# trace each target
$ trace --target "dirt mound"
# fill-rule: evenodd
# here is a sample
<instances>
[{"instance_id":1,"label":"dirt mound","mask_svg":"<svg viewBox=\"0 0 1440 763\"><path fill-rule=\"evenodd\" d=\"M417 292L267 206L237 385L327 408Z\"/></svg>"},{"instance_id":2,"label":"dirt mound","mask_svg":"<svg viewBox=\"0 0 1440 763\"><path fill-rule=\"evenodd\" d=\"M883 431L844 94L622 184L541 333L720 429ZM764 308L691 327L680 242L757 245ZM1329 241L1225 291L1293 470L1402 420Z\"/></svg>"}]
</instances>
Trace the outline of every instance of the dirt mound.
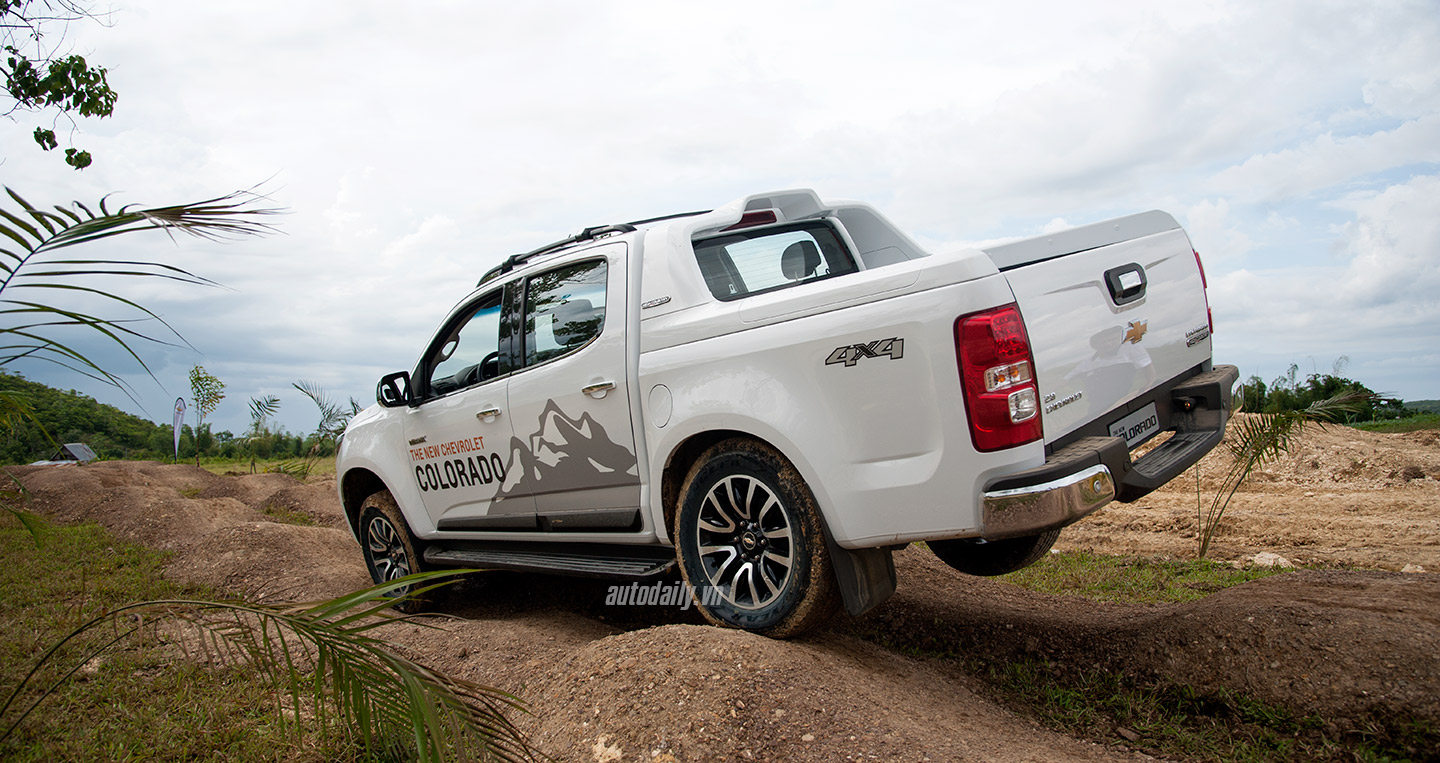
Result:
<instances>
[{"instance_id":1,"label":"dirt mound","mask_svg":"<svg viewBox=\"0 0 1440 763\"><path fill-rule=\"evenodd\" d=\"M622 632L556 605L565 593L535 596L521 576L506 576L506 582L518 582L523 595L492 582L474 600L486 604L453 611L465 619L429 629L411 625L387 626L384 635L406 645L418 657L469 679L500 686L519 687L533 714L520 722L540 748L562 760L742 761L749 760L1080 761L1149 760L1146 756L1063 737L1009 714L977 695L972 679L948 666L908 659L849 636L833 633L787 642L697 624L666 624Z\"/></svg>"},{"instance_id":2,"label":"dirt mound","mask_svg":"<svg viewBox=\"0 0 1440 763\"><path fill-rule=\"evenodd\" d=\"M1239 692L1357 728L1385 714L1440 723L1440 577L1382 572L1305 571L1247 584L1187 605L1113 605L1032 593L1004 583L958 575L918 547L897 554L901 588L889 603L862 620L842 620L812 637L784 643L705 626L693 608L605 606L607 583L533 575L486 573L466 579L438 607L456 619L429 620L441 628L387 625L386 633L423 661L518 693L534 710L523 723L544 751L566 760L860 760L1072 761L1146 759L1121 748L1097 746L1046 732L984 699L986 689L953 662L905 654L977 654L999 659L1027 658ZM80 467L22 467L15 470L33 494L37 510L64 521L95 521L126 538L174 552L167 574L273 600L298 601L336 595L368 583L359 549L341 517L332 479L302 483L281 475L216 476L190 466L109 462ZM1396 568L1409 563L1440 569L1440 492L1433 472L1440 449L1432 435L1378 435L1335 429L1308 432L1295 456L1274 465L1237 497L1214 553L1237 560L1257 551L1275 551L1295 559ZM1109 553L1193 556L1194 473L1139 503L1111 506L1063 533L1061 544ZM1214 453L1198 467L1201 488L1216 484L1227 457Z\"/></svg>"},{"instance_id":3,"label":"dirt mound","mask_svg":"<svg viewBox=\"0 0 1440 763\"><path fill-rule=\"evenodd\" d=\"M1261 552L1273 552L1296 564L1372 567L1399 571L1410 565L1440 571L1440 443L1435 432L1376 434L1339 426L1311 426L1306 428L1289 455L1254 472L1230 503L1210 552L1211 559L1242 560ZM1232 461L1223 445L1169 485L1132 504L1114 503L1064 531L1056 548L1089 550L1100 553L1193 557L1197 547L1197 481L1200 500L1208 507Z\"/></svg>"},{"instance_id":4,"label":"dirt mound","mask_svg":"<svg viewBox=\"0 0 1440 763\"><path fill-rule=\"evenodd\" d=\"M167 570L167 575L247 596L259 601L309 601L333 598L372 584L353 538L348 532L328 528L297 526L265 521L236 523L213 531L173 560Z\"/></svg>"},{"instance_id":5,"label":"dirt mound","mask_svg":"<svg viewBox=\"0 0 1440 763\"><path fill-rule=\"evenodd\" d=\"M191 465L164 465L151 462L103 462L81 467L21 467L14 470L30 491L36 510L66 522L94 521L125 539L175 553L166 573L179 579L214 586L222 590L274 600L297 601L332 597L369 584L370 580L336 499L333 478L307 485L281 473L221 477ZM319 526L297 526L296 521L309 522Z\"/></svg>"}]
</instances>

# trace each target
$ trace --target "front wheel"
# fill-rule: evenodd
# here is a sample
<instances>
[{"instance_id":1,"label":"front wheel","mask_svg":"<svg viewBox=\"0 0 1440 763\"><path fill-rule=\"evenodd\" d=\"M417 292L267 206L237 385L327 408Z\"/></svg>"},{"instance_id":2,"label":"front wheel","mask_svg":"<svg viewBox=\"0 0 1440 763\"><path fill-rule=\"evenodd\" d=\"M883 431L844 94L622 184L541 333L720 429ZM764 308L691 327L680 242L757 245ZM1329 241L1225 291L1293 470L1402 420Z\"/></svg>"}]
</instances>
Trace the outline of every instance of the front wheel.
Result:
<instances>
[{"instance_id":1,"label":"front wheel","mask_svg":"<svg viewBox=\"0 0 1440 763\"><path fill-rule=\"evenodd\" d=\"M362 504L360 517L359 534L367 567L375 584L385 583L424 570L421 544L412 534L398 505L388 490L382 490L366 498ZM406 613L418 612L429 603L429 593L418 596L410 596L394 606L395 610ZM395 598L405 596L411 592L412 586L405 586L391 592L389 596Z\"/></svg>"},{"instance_id":2,"label":"front wheel","mask_svg":"<svg viewBox=\"0 0 1440 763\"><path fill-rule=\"evenodd\" d=\"M723 441L705 451L692 469L680 491L681 501L676 522L676 537L682 573L694 590L702 614L715 624L748 630L779 639L794 636L826 622L838 608L839 599L819 514L812 494L794 467L773 449L751 440L738 438Z\"/></svg>"}]
</instances>

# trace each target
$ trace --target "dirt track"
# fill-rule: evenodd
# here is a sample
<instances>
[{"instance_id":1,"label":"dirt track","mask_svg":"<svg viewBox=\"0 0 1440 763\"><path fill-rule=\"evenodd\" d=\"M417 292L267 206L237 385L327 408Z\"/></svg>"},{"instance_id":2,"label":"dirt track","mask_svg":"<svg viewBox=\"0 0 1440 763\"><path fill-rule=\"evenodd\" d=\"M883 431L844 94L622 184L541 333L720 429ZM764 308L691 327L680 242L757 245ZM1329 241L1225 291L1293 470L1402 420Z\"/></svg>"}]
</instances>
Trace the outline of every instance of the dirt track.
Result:
<instances>
[{"instance_id":1,"label":"dirt track","mask_svg":"<svg viewBox=\"0 0 1440 763\"><path fill-rule=\"evenodd\" d=\"M813 636L784 643L703 625L692 609L605 607L605 584L498 572L451 595L442 608L462 618L440 630L394 625L389 635L425 661L520 694L535 712L525 724L542 750L564 761L750 760L1083 761L1150 759L1116 743L1103 746L1054 734L987 701L984 686L949 662L902 656L895 648L1041 658L1239 692L1355 726L1395 714L1440 723L1440 575L1396 573L1408 564L1440 571L1440 450L1434 434L1375 435L1339 428L1309 434L1291 459L1271 467L1237 498L1212 556L1238 560L1266 550L1304 564L1365 566L1375 571L1309 570L1262 580L1183 605L1114 605L1036 594L997 581L963 577L914 546L897 555L901 590L880 610L856 622L845 618ZM332 480L303 485L280 475L218 477L193 467L114 462L85 467L18 469L42 512L66 521L95 520L124 537L175 552L168 575L276 599L301 600L334 595L369 584L355 543L341 523ZM1193 556L1194 474L1135 505L1110 507L1062 534L1060 546L1126 554ZM263 513L267 507L309 514L319 526L284 524ZM1210 490L1225 460L1217 454L1201 465L1201 489Z\"/></svg>"}]
</instances>

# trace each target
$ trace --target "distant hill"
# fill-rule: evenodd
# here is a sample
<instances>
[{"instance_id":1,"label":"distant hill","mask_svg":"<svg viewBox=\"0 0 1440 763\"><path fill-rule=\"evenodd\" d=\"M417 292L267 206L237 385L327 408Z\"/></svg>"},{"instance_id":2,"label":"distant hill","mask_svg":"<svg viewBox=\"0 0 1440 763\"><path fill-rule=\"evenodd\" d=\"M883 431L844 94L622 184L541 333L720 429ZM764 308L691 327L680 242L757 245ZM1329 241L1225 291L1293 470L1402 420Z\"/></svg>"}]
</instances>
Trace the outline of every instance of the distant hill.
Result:
<instances>
[{"instance_id":1,"label":"distant hill","mask_svg":"<svg viewBox=\"0 0 1440 763\"><path fill-rule=\"evenodd\" d=\"M81 442L88 444L102 458L162 458L173 446L172 433L167 425L163 427L73 391L63 391L4 372L0 372L0 392L19 398L31 406L35 417L58 443ZM17 464L48 458L56 449L33 422L22 419L11 432L0 431L0 463Z\"/></svg>"},{"instance_id":2,"label":"distant hill","mask_svg":"<svg viewBox=\"0 0 1440 763\"><path fill-rule=\"evenodd\" d=\"M1440 400L1420 400L1418 401L1407 401L1404 403L1405 407L1431 413L1440 413Z\"/></svg>"}]
</instances>

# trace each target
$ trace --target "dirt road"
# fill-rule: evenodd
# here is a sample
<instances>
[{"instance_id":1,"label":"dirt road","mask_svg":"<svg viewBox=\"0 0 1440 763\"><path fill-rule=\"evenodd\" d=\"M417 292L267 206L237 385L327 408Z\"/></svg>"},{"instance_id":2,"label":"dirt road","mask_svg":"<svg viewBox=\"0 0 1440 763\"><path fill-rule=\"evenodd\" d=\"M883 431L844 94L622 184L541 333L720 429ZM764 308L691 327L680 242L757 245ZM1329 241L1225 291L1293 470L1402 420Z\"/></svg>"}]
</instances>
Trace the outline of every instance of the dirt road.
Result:
<instances>
[{"instance_id":1,"label":"dirt road","mask_svg":"<svg viewBox=\"0 0 1440 763\"><path fill-rule=\"evenodd\" d=\"M534 575L491 573L450 595L441 608L461 618L440 630L391 625L388 635L426 662L519 693L534 711L524 725L542 750L564 761L744 760L1079 761L1149 760L1118 739L1104 746L1055 734L992 703L983 684L948 661L903 655L950 653L1047 659L1247 694L1301 712L1356 726L1395 714L1440 723L1440 574L1397 572L1406 567L1440 571L1440 451L1434 434L1378 435L1337 428L1308 435L1293 457L1266 470L1236 499L1212 556L1240 560L1264 550L1320 567L1361 566L1369 571L1314 569L1264 579L1184 605L1115 605L1037 594L1000 582L959 575L916 546L896 555L901 588L886 606L859 621L846 618L807 638L784 642L705 626L691 608L605 606L606 584ZM193 467L112 461L84 467L19 468L39 511L64 521L94 521L129 539L175 552L170 576L283 601L333 596L369 584L357 546L342 523L332 481L301 484L281 475L219 477ZM1193 473L1134 506L1114 505L1062 534L1060 546L1109 553L1191 557L1194 552L1195 480ZM1217 454L1201 465L1200 489L1212 490L1225 460ZM279 521L288 511L309 516L314 527Z\"/></svg>"}]
</instances>

